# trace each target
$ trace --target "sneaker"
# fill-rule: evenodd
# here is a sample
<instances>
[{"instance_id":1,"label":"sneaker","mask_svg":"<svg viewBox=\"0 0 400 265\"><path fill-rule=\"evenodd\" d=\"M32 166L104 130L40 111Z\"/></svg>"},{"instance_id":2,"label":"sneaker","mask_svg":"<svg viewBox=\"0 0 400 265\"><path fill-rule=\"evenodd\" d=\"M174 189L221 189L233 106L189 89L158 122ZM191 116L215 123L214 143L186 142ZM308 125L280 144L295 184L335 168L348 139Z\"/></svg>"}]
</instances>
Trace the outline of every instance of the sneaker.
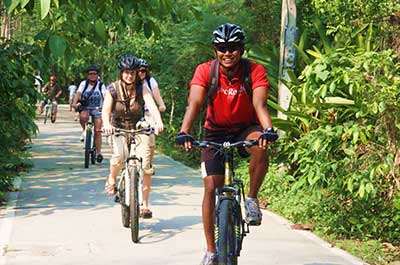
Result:
<instances>
[{"instance_id":1,"label":"sneaker","mask_svg":"<svg viewBox=\"0 0 400 265\"><path fill-rule=\"evenodd\" d=\"M217 257L215 253L213 253L206 251L206 252L200 264L201 265L216 265L218 264Z\"/></svg>"},{"instance_id":2,"label":"sneaker","mask_svg":"<svg viewBox=\"0 0 400 265\"><path fill-rule=\"evenodd\" d=\"M246 222L250 225L257 226L261 224L262 219L262 215L261 211L259 207L259 203L257 199L255 198L246 198L245 202L246 218Z\"/></svg>"},{"instance_id":3,"label":"sneaker","mask_svg":"<svg viewBox=\"0 0 400 265\"><path fill-rule=\"evenodd\" d=\"M98 153L96 159L97 162L100 163L103 161L103 157L101 153Z\"/></svg>"},{"instance_id":4,"label":"sneaker","mask_svg":"<svg viewBox=\"0 0 400 265\"><path fill-rule=\"evenodd\" d=\"M81 143L82 142L84 141L85 134L83 131L80 138Z\"/></svg>"}]
</instances>

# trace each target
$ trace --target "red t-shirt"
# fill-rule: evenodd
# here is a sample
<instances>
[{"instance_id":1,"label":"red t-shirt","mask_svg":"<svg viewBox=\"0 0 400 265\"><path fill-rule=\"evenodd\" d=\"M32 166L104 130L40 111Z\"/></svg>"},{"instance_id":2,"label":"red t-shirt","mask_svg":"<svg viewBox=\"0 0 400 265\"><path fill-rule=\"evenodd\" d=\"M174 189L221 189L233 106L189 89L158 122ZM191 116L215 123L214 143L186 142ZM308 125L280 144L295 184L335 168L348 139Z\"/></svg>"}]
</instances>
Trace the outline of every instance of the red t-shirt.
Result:
<instances>
[{"instance_id":1,"label":"red t-shirt","mask_svg":"<svg viewBox=\"0 0 400 265\"><path fill-rule=\"evenodd\" d=\"M211 130L231 130L235 131L240 130L252 124L259 124L254 108L244 85L242 78L242 71L241 67L233 79L229 81L228 77L223 74L221 68L219 70L219 87L216 92L212 102L207 108L206 120L204 124L204 128ZM190 87L193 85L197 85L208 88L208 83L210 79L212 60L197 66L196 70L190 83ZM269 83L266 74L265 68L261 65L251 61L251 73L252 89L262 86L269 88Z\"/></svg>"}]
</instances>

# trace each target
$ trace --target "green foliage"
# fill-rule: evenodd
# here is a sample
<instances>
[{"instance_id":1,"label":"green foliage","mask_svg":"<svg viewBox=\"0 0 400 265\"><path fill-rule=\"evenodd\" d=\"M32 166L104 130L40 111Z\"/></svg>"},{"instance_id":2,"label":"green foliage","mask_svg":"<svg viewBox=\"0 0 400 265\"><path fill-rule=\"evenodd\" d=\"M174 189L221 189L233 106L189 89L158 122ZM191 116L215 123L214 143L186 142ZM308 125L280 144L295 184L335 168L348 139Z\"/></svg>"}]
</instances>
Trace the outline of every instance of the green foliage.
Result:
<instances>
[{"instance_id":1,"label":"green foliage","mask_svg":"<svg viewBox=\"0 0 400 265\"><path fill-rule=\"evenodd\" d=\"M35 117L36 103L38 99L38 94L34 88L33 67L38 58L36 57L39 52L35 47L16 42L6 41L0 45L0 71L2 75L0 82L0 119L0 191L4 191L11 184L12 177L23 165L26 154L24 150L26 141L38 131L33 119Z\"/></svg>"}]
</instances>

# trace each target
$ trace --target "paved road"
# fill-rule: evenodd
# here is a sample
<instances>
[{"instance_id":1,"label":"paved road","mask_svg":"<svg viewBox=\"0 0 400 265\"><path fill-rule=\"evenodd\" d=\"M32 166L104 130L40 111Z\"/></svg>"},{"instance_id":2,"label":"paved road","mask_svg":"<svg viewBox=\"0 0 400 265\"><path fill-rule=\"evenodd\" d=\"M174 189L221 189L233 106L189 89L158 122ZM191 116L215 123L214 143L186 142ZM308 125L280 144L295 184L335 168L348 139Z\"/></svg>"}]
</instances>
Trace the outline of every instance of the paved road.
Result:
<instances>
[{"instance_id":1,"label":"paved road","mask_svg":"<svg viewBox=\"0 0 400 265\"><path fill-rule=\"evenodd\" d=\"M152 265L190 265L199 264L205 245L203 237L200 212L202 192L200 173L160 154L155 157L156 174L153 181L154 185L151 200L154 218L140 223L140 244L131 243L129 230L121 226L120 207L103 194L104 179L108 171L108 160L103 164L84 169L82 160L83 154L82 144L79 140L80 126L73 120L72 115L65 106L61 106L61 115L55 124L42 124L42 120L38 121L40 133L34 140L32 151L34 167L20 182L20 192L10 193L10 201L7 208L2 209L0 225L0 265L40 265L44 264L61 265L102 265L106 264L121 265L125 264ZM290 224L284 219L268 211L264 211L263 225L259 227L251 227L251 233L245 238L243 251L239 261L241 265L361 265L363 262L338 249L332 247L309 232L290 229ZM105 146L104 151L107 158L110 154L109 149Z\"/></svg>"}]
</instances>

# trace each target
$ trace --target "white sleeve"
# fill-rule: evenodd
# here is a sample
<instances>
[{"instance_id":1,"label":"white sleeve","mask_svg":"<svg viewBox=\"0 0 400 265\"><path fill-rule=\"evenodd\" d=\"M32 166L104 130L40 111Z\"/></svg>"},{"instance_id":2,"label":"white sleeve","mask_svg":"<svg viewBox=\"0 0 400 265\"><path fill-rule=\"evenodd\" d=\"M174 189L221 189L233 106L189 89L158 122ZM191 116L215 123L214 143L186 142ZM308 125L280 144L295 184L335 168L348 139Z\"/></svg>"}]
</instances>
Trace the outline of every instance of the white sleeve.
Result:
<instances>
[{"instance_id":1,"label":"white sleeve","mask_svg":"<svg viewBox=\"0 0 400 265\"><path fill-rule=\"evenodd\" d=\"M103 96L104 97L106 93L107 89L104 83L103 85L102 83L101 92Z\"/></svg>"},{"instance_id":2,"label":"white sleeve","mask_svg":"<svg viewBox=\"0 0 400 265\"><path fill-rule=\"evenodd\" d=\"M158 84L156 80L154 79L156 78L151 77L150 80L150 84L152 89L158 87Z\"/></svg>"},{"instance_id":3,"label":"white sleeve","mask_svg":"<svg viewBox=\"0 0 400 265\"><path fill-rule=\"evenodd\" d=\"M83 93L83 91L85 86L86 80L83 80L80 84L78 89L77 92Z\"/></svg>"},{"instance_id":4,"label":"white sleeve","mask_svg":"<svg viewBox=\"0 0 400 265\"><path fill-rule=\"evenodd\" d=\"M152 92L148 86L148 84L146 78L143 82L143 89L147 89L150 93L151 95L152 93Z\"/></svg>"}]
</instances>

